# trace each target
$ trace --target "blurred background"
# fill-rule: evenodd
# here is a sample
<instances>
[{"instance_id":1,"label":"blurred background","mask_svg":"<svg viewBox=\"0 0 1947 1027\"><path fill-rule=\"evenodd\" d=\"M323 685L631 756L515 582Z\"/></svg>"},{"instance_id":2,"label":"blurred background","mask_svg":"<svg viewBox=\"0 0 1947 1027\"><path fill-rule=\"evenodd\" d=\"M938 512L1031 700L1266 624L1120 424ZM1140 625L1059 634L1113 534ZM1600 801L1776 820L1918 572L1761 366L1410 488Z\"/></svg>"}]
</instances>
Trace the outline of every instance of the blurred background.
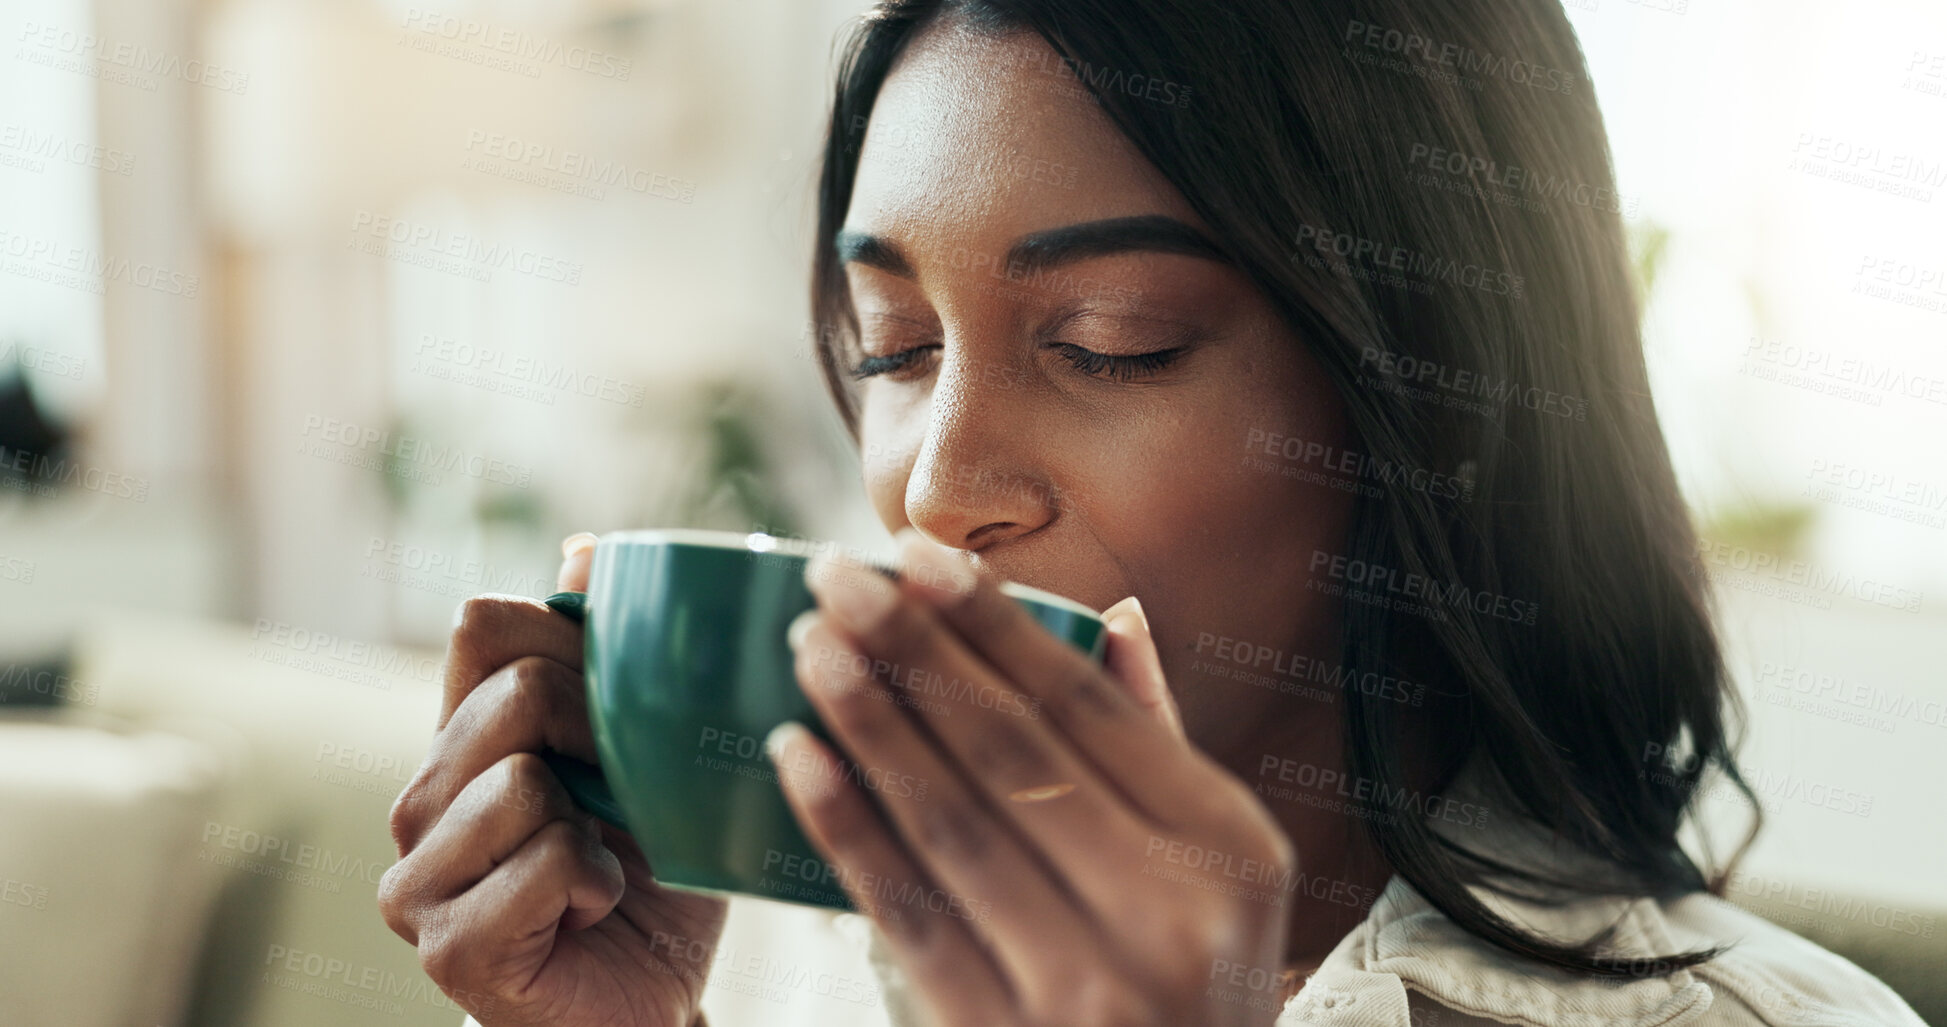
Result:
<instances>
[{"instance_id":1,"label":"blurred background","mask_svg":"<svg viewBox=\"0 0 1947 1027\"><path fill-rule=\"evenodd\" d=\"M0 0L0 825L0 1018L11 1024L459 1024L462 1013L429 985L375 912L376 881L393 859L384 813L422 756L437 706L438 661L457 601L476 592L550 593L562 536L577 531L682 524L886 543L858 488L858 467L806 357L810 192L838 34L860 0L113 0ZM1744 761L1770 821L1731 895L1884 974L1920 1005L1930 984L1901 962L1947 945L1947 828L1937 790L1947 742L1947 17L1935 0L1575 0L1569 3L1606 116L1649 307L1647 349L1657 400L1719 591L1729 655L1750 709ZM718 989L713 1022L822 1023L817 994ZM754 942L819 925L766 909L747 923ZM1748 809L1715 797L1705 804L1733 838Z\"/></svg>"}]
</instances>

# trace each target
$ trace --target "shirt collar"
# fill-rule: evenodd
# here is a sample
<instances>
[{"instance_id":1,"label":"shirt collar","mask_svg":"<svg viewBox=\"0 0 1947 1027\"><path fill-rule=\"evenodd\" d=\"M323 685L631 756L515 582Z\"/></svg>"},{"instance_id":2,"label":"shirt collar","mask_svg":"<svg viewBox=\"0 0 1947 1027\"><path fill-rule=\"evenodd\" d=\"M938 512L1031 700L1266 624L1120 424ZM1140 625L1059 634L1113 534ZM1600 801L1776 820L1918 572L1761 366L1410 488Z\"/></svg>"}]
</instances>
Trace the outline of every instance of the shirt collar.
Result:
<instances>
[{"instance_id":1,"label":"shirt collar","mask_svg":"<svg viewBox=\"0 0 1947 1027\"><path fill-rule=\"evenodd\" d=\"M1395 876L1375 902L1364 928L1349 939L1348 970L1397 975L1404 984L1453 1009L1508 1022L1557 1024L1566 1027L1663 1025L1683 1021L1710 1004L1711 990L1687 970L1635 979L1578 976L1511 954L1465 931L1439 911L1403 878ZM1477 887L1473 894L1499 913L1533 933L1565 941L1581 940L1613 922L1617 927L1609 954L1647 960L1679 951L1657 906L1651 899L1588 899L1553 907L1510 899Z\"/></svg>"},{"instance_id":2,"label":"shirt collar","mask_svg":"<svg viewBox=\"0 0 1947 1027\"><path fill-rule=\"evenodd\" d=\"M1451 1008L1499 1020L1575 1027L1667 1025L1689 1019L1711 1003L1711 989L1688 970L1631 978L1580 976L1516 955L1468 932L1444 915L1404 878L1395 874L1374 904L1365 923L1327 960L1349 970L1395 975L1406 985ZM1569 944L1577 943L1615 925L1605 955L1648 962L1690 949L1689 939L1677 940L1659 905L1653 899L1620 895L1513 898L1480 884L1468 890L1491 910L1531 934ZM1577 849L1530 819L1504 815L1478 818L1465 825L1429 816L1429 826L1458 844L1504 864L1598 885L1613 874L1613 867ZM1470 767L1451 792L1501 814L1509 807L1481 788L1480 767Z\"/></svg>"}]
</instances>

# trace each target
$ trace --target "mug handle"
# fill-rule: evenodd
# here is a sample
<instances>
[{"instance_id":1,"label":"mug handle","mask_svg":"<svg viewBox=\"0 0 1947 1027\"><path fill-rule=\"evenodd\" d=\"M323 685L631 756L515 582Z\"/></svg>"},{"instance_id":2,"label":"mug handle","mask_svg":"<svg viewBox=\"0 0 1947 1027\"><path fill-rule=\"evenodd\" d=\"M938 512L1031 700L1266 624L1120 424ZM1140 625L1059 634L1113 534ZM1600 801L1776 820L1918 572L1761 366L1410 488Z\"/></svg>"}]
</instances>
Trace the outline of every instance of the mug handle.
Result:
<instances>
[{"instance_id":1,"label":"mug handle","mask_svg":"<svg viewBox=\"0 0 1947 1027\"><path fill-rule=\"evenodd\" d=\"M629 828L602 770L599 766L548 748L539 755L578 804L602 820L626 832ZM585 621L588 594L584 592L558 592L542 600L547 606L579 624Z\"/></svg>"}]
</instances>

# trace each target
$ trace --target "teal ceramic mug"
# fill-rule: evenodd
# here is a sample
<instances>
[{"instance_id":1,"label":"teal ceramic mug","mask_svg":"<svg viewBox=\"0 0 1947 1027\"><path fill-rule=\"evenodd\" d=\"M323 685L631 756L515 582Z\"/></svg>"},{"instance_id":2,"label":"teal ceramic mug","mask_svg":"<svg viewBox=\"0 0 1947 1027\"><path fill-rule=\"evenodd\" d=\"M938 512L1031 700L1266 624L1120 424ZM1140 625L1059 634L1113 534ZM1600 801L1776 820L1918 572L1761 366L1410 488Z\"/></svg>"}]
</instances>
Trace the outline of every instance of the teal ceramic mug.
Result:
<instances>
[{"instance_id":1,"label":"teal ceramic mug","mask_svg":"<svg viewBox=\"0 0 1947 1027\"><path fill-rule=\"evenodd\" d=\"M588 593L557 593L547 605L584 623L586 700L601 767L553 752L543 754L578 804L634 836L661 884L692 890L760 897L850 911L851 902L791 814L763 745L772 728L796 720L843 754L800 691L785 631L794 618L817 604L802 580L808 559L829 545L757 534L675 529L608 533L596 545ZM1013 582L1001 586L1051 632L1099 661L1107 634L1098 614L1071 600ZM971 695L967 683L911 673L889 690L903 704L993 701L997 688ZM897 795L901 784L882 775L875 785Z\"/></svg>"}]
</instances>

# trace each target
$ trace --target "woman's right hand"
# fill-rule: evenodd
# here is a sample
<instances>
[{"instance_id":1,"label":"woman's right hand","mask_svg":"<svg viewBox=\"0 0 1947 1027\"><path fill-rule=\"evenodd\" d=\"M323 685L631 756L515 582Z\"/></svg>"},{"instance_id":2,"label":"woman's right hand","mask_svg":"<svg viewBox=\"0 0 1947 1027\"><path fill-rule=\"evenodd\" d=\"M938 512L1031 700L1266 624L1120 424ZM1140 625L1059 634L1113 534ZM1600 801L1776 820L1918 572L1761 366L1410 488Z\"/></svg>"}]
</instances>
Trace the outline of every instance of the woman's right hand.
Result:
<instances>
[{"instance_id":1,"label":"woman's right hand","mask_svg":"<svg viewBox=\"0 0 1947 1027\"><path fill-rule=\"evenodd\" d=\"M388 926L416 947L429 977L486 1027L596 1024L629 1027L687 1027L694 1022L725 915L724 900L662 888L632 838L579 808L537 753L550 748L593 763L597 758L585 710L582 627L532 598L481 595L464 602L449 646L440 719L428 756L391 808L390 827L401 858L381 880L377 899ZM586 590L594 537L580 534L565 541L560 590Z\"/></svg>"}]
</instances>

